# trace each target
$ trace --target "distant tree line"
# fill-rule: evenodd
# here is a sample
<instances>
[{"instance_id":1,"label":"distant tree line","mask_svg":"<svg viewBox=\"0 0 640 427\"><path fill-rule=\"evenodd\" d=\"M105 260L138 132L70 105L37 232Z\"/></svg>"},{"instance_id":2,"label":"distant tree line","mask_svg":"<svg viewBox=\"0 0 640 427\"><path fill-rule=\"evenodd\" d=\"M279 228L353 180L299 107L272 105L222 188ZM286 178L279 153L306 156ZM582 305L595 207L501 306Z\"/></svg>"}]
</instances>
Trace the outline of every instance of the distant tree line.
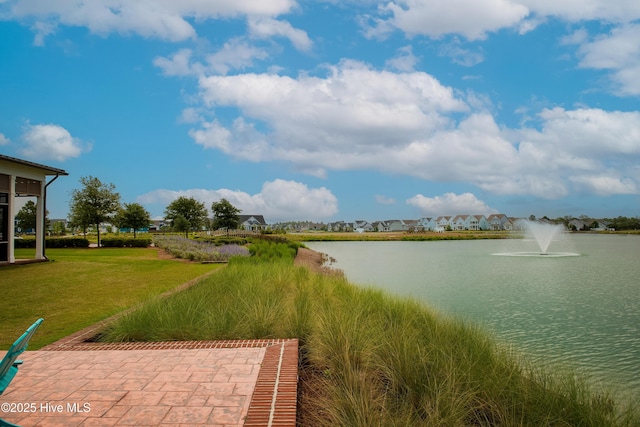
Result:
<instances>
[{"instance_id":1,"label":"distant tree line","mask_svg":"<svg viewBox=\"0 0 640 427\"><path fill-rule=\"evenodd\" d=\"M71 195L69 221L72 227L82 229L85 235L88 228L94 226L98 234L98 242L100 242L100 227L102 223L108 222L120 228L127 228L132 229L136 238L136 231L149 227L151 223L150 213L139 203L121 203L120 194L116 192L114 184L104 184L96 177L89 176L80 178L82 188L73 190ZM241 211L224 198L212 204L213 218L210 219L205 205L194 198L182 196L170 203L165 210L165 216L174 231L183 232L187 235L191 231L198 231L204 228L223 229L228 230L237 228L239 224L239 215Z\"/></svg>"},{"instance_id":2,"label":"distant tree line","mask_svg":"<svg viewBox=\"0 0 640 427\"><path fill-rule=\"evenodd\" d=\"M186 237L190 231L198 231L204 228L213 229L222 229L228 231L232 229L237 229L239 225L239 214L241 210L233 206L229 201L224 198L212 204L211 209L213 213L213 219L209 218L207 209L203 203L198 201L192 197L181 196L169 204L165 211L165 219L171 222L171 227L174 231L185 232Z\"/></svg>"},{"instance_id":3,"label":"distant tree line","mask_svg":"<svg viewBox=\"0 0 640 427\"><path fill-rule=\"evenodd\" d=\"M606 219L606 221L610 222L612 227L616 230L640 230L640 217L628 217L621 216L611 219Z\"/></svg>"},{"instance_id":4,"label":"distant tree line","mask_svg":"<svg viewBox=\"0 0 640 427\"><path fill-rule=\"evenodd\" d=\"M570 222L575 219L578 219L584 222L587 228L585 229L599 228L604 222L611 228L618 231L635 230L640 230L640 217L631 217L619 216L615 218L610 218L594 219L582 214L580 217L564 216L552 220L545 216L541 218L547 220L560 224L561 223L568 227ZM535 216L532 215L528 218L535 220Z\"/></svg>"}]
</instances>

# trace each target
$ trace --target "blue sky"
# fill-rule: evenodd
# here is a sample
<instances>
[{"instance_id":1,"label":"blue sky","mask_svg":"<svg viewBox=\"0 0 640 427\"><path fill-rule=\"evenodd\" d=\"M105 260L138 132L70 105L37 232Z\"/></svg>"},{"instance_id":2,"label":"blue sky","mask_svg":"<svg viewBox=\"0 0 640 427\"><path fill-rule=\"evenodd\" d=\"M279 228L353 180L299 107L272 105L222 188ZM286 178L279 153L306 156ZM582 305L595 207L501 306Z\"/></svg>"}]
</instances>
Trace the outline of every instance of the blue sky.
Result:
<instances>
[{"instance_id":1,"label":"blue sky","mask_svg":"<svg viewBox=\"0 0 640 427\"><path fill-rule=\"evenodd\" d=\"M51 185L48 206L51 218L67 216L70 192L80 186L79 177L91 175L115 185L124 202L140 202L157 218L176 196L193 196L209 205L224 196L246 214L263 214L268 222L296 220L416 219L428 215L505 213L511 216L640 216L640 3L635 0L324 0L156 0L138 1L0 0L0 153L64 169L70 174Z\"/></svg>"}]
</instances>

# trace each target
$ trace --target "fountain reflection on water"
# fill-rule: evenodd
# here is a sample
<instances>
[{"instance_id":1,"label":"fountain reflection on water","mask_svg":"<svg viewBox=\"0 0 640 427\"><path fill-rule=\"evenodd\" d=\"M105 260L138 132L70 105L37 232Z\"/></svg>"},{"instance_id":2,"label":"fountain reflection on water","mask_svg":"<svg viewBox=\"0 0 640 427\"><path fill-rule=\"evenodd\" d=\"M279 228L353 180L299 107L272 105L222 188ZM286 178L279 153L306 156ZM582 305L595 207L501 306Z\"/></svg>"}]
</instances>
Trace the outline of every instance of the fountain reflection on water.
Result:
<instances>
[{"instance_id":1,"label":"fountain reflection on water","mask_svg":"<svg viewBox=\"0 0 640 427\"><path fill-rule=\"evenodd\" d=\"M492 255L507 256L540 257L557 257L580 256L580 253L566 252L549 252L548 249L552 242L566 230L563 224L552 224L534 221L524 221L524 227L528 237L535 240L539 248L540 251L496 253Z\"/></svg>"}]
</instances>

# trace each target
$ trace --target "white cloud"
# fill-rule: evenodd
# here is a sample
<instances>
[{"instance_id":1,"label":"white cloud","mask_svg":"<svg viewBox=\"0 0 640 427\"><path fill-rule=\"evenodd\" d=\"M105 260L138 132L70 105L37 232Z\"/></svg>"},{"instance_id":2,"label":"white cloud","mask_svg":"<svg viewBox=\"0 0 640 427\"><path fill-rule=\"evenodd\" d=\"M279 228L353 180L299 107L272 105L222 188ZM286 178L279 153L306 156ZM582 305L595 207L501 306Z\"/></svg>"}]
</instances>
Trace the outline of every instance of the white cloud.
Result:
<instances>
[{"instance_id":1,"label":"white cloud","mask_svg":"<svg viewBox=\"0 0 640 427\"><path fill-rule=\"evenodd\" d=\"M68 130L58 125L50 124L45 125L27 125L24 133L22 137L24 144L21 150L22 155L28 158L44 160L52 160L63 161L69 158L77 157L82 153L91 149L90 145L84 143L70 134Z\"/></svg>"},{"instance_id":2,"label":"white cloud","mask_svg":"<svg viewBox=\"0 0 640 427\"><path fill-rule=\"evenodd\" d=\"M329 69L329 75L325 78L302 75L296 79L285 76L261 74L244 74L225 77L215 76L200 79L201 97L206 106L235 106L242 110L245 116L259 122L268 123L276 134L278 147L284 150L290 148L314 151L330 148L341 154L348 154L366 147L393 144L395 140L401 145L410 134L430 132L450 122L443 114L467 109L466 105L454 95L452 89L441 85L434 77L422 72L395 74L390 72L373 70L363 64L352 61L346 61ZM243 146L237 146L239 156L243 155Z\"/></svg>"},{"instance_id":3,"label":"white cloud","mask_svg":"<svg viewBox=\"0 0 640 427\"><path fill-rule=\"evenodd\" d=\"M156 67L160 68L165 76L185 76L195 74L199 74L199 68L203 68L201 64L197 65L192 64L191 57L192 59L192 50L184 48L174 53L170 58L160 57L154 58L153 63Z\"/></svg>"},{"instance_id":4,"label":"white cloud","mask_svg":"<svg viewBox=\"0 0 640 427\"><path fill-rule=\"evenodd\" d=\"M534 29L550 17L570 22L582 22L592 20L617 23L630 23L640 18L640 3L635 0L565 0L561 1L553 0L394 0L380 7L380 18L361 17L367 37L386 37L395 27L408 35L421 35L436 38L449 34L459 34L470 40L484 39L488 33L507 28L517 28L520 34L524 34Z\"/></svg>"},{"instance_id":5,"label":"white cloud","mask_svg":"<svg viewBox=\"0 0 640 427\"><path fill-rule=\"evenodd\" d=\"M306 32L302 30L294 28L289 22L277 20L269 17L250 17L248 20L249 31L252 36L258 38L270 38L274 36L284 37L290 40L297 50L308 51L312 48L313 43L309 38Z\"/></svg>"},{"instance_id":6,"label":"white cloud","mask_svg":"<svg viewBox=\"0 0 640 427\"><path fill-rule=\"evenodd\" d=\"M452 42L442 44L440 48L440 55L450 57L453 63L468 67L474 66L484 61L484 55L480 50L475 52L469 49L462 48L460 40L456 39Z\"/></svg>"},{"instance_id":7,"label":"white cloud","mask_svg":"<svg viewBox=\"0 0 640 427\"><path fill-rule=\"evenodd\" d=\"M624 112L585 108L570 110L559 108L543 110L527 122L530 127L511 129L499 125L488 111L492 107L471 92L465 98L424 72L396 73L374 70L361 63L346 61L330 68L326 77L302 75L297 78L267 74L248 74L204 77L199 80L203 110L209 109L212 116L218 106L236 108L240 113L230 121L203 121L189 133L194 140L206 148L216 149L234 157L254 162L285 161L297 169L323 178L329 170L374 170L442 182L468 182L494 194L528 194L550 199L562 197L573 191L589 191L594 189L571 177L599 176L613 167L637 184L639 177L630 172L633 165L640 163L640 112Z\"/></svg>"},{"instance_id":8,"label":"white cloud","mask_svg":"<svg viewBox=\"0 0 640 427\"><path fill-rule=\"evenodd\" d=\"M412 46L408 45L398 49L396 56L386 61L386 65L391 68L395 69L402 72L410 72L415 70L415 67L419 60L413 53Z\"/></svg>"},{"instance_id":9,"label":"white cloud","mask_svg":"<svg viewBox=\"0 0 640 427\"><path fill-rule=\"evenodd\" d=\"M219 74L226 74L231 70L241 70L252 67L255 59L263 60L268 57L268 53L263 49L251 45L241 38L235 38L226 42L220 50L213 54L207 56L208 69Z\"/></svg>"},{"instance_id":10,"label":"white cloud","mask_svg":"<svg viewBox=\"0 0 640 427\"><path fill-rule=\"evenodd\" d=\"M305 184L299 182L277 179L273 181L265 182L260 193L252 195L242 191L225 189L212 190L196 189L176 191L163 189L150 192L138 197L137 202L144 204L152 204L157 203L167 205L180 196L191 197L203 202L209 210L213 202L225 198L236 207L242 210L242 214L255 214L264 215L267 222L275 222L305 218L311 220L321 220L332 216L338 212L338 201L331 191L324 187L316 188L310 188Z\"/></svg>"},{"instance_id":11,"label":"white cloud","mask_svg":"<svg viewBox=\"0 0 640 427\"><path fill-rule=\"evenodd\" d=\"M588 41L589 35L586 29L580 28L572 33L562 37L560 40L560 45L578 45Z\"/></svg>"},{"instance_id":12,"label":"white cloud","mask_svg":"<svg viewBox=\"0 0 640 427\"><path fill-rule=\"evenodd\" d=\"M429 197L419 194L407 200L407 204L414 206L420 209L423 215L433 216L463 214L479 214L486 215L499 212L497 210L490 207L485 203L477 198L474 194L470 193L457 194L453 193L446 193L441 196Z\"/></svg>"},{"instance_id":13,"label":"white cloud","mask_svg":"<svg viewBox=\"0 0 640 427\"><path fill-rule=\"evenodd\" d=\"M635 0L617 0L613 1L609 0L564 0L560 1L556 0L518 0L519 3L529 8L531 11L540 16L551 16L572 22L592 20L600 20L612 22L629 22L634 20L640 18L640 4Z\"/></svg>"},{"instance_id":14,"label":"white cloud","mask_svg":"<svg viewBox=\"0 0 640 427\"><path fill-rule=\"evenodd\" d=\"M638 76L640 72L640 33L640 24L631 24L614 28L609 34L599 36L588 42L582 33L577 33L575 42L581 44L578 51L581 67L587 68L607 70L611 72L610 77L614 85L614 91L621 95L627 96L632 95L640 95L640 80Z\"/></svg>"},{"instance_id":15,"label":"white cloud","mask_svg":"<svg viewBox=\"0 0 640 427\"><path fill-rule=\"evenodd\" d=\"M194 59L194 52L189 48L182 49L172 54L169 58L163 57L155 57L152 63L163 71L164 76L200 76L208 74L220 74L225 75L232 70L242 70L253 66L255 59L264 59L268 57L268 53L263 49L250 45L247 41L242 38L232 38L226 42L219 50L214 53L204 55L198 60Z\"/></svg>"},{"instance_id":16,"label":"white cloud","mask_svg":"<svg viewBox=\"0 0 640 427\"><path fill-rule=\"evenodd\" d=\"M570 180L576 184L582 191L602 196L607 196L617 194L638 194L640 190L637 182L629 178L620 177L617 172L609 172L611 173L600 175L587 175L570 177Z\"/></svg>"},{"instance_id":17,"label":"white cloud","mask_svg":"<svg viewBox=\"0 0 640 427\"><path fill-rule=\"evenodd\" d=\"M144 37L164 39L170 41L180 41L196 38L196 31L188 20L195 19L200 21L241 16L261 16L272 17L287 13L296 5L295 0L237 0L233 1L169 0L143 0L137 1L115 0L97 0L82 2L63 0L33 1L28 0L7 1L8 15L18 19L35 20L36 41L41 43L56 25L80 26L88 28L92 33L104 35L112 33L129 34L133 33Z\"/></svg>"},{"instance_id":18,"label":"white cloud","mask_svg":"<svg viewBox=\"0 0 640 427\"><path fill-rule=\"evenodd\" d=\"M382 10L393 15L386 22L410 35L423 35L436 38L446 34L460 34L470 40L483 39L488 32L496 31L502 28L515 26L530 13L528 8L517 2L506 0L397 0L388 3Z\"/></svg>"},{"instance_id":19,"label":"white cloud","mask_svg":"<svg viewBox=\"0 0 640 427\"><path fill-rule=\"evenodd\" d=\"M396 203L396 201L394 198L390 198L383 195L376 195L375 198L376 203L386 205L391 205Z\"/></svg>"},{"instance_id":20,"label":"white cloud","mask_svg":"<svg viewBox=\"0 0 640 427\"><path fill-rule=\"evenodd\" d=\"M178 120L179 123L197 123L203 120L199 110L196 108L190 107L186 107L182 112Z\"/></svg>"},{"instance_id":21,"label":"white cloud","mask_svg":"<svg viewBox=\"0 0 640 427\"><path fill-rule=\"evenodd\" d=\"M561 152L574 153L577 158L582 157L597 161L606 160L607 156L640 156L640 111L629 112L615 111L611 112L600 109L583 108L574 110L567 110L557 107L552 109L545 109L538 115L542 122L542 130L527 130L523 132L525 140L535 142L538 146L545 148L556 147L554 153Z\"/></svg>"},{"instance_id":22,"label":"white cloud","mask_svg":"<svg viewBox=\"0 0 640 427\"><path fill-rule=\"evenodd\" d=\"M10 139L5 136L4 134L0 133L0 146L3 145L8 145L10 143Z\"/></svg>"},{"instance_id":23,"label":"white cloud","mask_svg":"<svg viewBox=\"0 0 640 427\"><path fill-rule=\"evenodd\" d=\"M540 129L519 129L519 155L522 169L533 176L537 175L542 186L539 191L553 193L558 192L557 197L567 194L571 185L577 191L606 195L640 191L640 177L633 172L640 159L640 112L609 112L599 109L586 109L567 110L560 108L544 109L538 116L541 121ZM611 168L617 170L620 176L614 178L610 173Z\"/></svg>"}]
</instances>

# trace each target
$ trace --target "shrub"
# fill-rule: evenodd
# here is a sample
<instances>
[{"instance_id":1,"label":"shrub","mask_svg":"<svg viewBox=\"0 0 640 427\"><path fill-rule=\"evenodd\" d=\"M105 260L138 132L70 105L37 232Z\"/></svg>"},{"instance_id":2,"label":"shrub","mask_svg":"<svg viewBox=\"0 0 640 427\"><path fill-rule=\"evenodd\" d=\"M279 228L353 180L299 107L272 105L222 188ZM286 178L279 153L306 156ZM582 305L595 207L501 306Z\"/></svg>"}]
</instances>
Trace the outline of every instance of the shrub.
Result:
<instances>
[{"instance_id":1,"label":"shrub","mask_svg":"<svg viewBox=\"0 0 640 427\"><path fill-rule=\"evenodd\" d=\"M253 258L259 259L261 261L283 261L292 263L297 253L297 249L301 246L294 242L284 241L286 242L280 242L276 240L268 239L254 239L250 245L249 250Z\"/></svg>"},{"instance_id":2,"label":"shrub","mask_svg":"<svg viewBox=\"0 0 640 427\"><path fill-rule=\"evenodd\" d=\"M217 246L212 243L204 241L198 241L175 235L169 235L163 236L157 235L153 237L156 246L162 248L174 256L178 258L188 259L193 261L210 262L224 262L235 256L245 256L249 255L249 251L243 246L235 245L227 245Z\"/></svg>"},{"instance_id":3,"label":"shrub","mask_svg":"<svg viewBox=\"0 0 640 427\"><path fill-rule=\"evenodd\" d=\"M246 238L230 236L217 236L213 237L203 236L196 236L193 240L200 242L204 242L213 244L217 246L228 245L244 245L248 243L248 241Z\"/></svg>"},{"instance_id":4,"label":"shrub","mask_svg":"<svg viewBox=\"0 0 640 427\"><path fill-rule=\"evenodd\" d=\"M64 237L59 238L47 238L45 242L47 248L89 248L89 240L85 238L77 237L70 237L68 238ZM35 245L35 238L34 243Z\"/></svg>"},{"instance_id":5,"label":"shrub","mask_svg":"<svg viewBox=\"0 0 640 427\"><path fill-rule=\"evenodd\" d=\"M101 247L131 247L142 248L150 246L152 239L148 238L102 238L101 241Z\"/></svg>"},{"instance_id":6,"label":"shrub","mask_svg":"<svg viewBox=\"0 0 640 427\"><path fill-rule=\"evenodd\" d=\"M29 238L18 238L14 240L14 246L16 249L21 248L34 248L36 247L36 243L35 238L31 237L27 237Z\"/></svg>"}]
</instances>

